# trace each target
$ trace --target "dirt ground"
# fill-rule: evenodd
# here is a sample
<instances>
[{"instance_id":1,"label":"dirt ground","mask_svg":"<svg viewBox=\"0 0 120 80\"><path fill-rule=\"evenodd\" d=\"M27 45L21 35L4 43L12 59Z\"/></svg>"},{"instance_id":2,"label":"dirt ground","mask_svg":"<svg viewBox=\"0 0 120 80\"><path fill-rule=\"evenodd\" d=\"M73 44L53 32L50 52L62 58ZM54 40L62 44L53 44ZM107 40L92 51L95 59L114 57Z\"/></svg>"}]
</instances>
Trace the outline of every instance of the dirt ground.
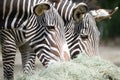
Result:
<instances>
[{"instance_id":1,"label":"dirt ground","mask_svg":"<svg viewBox=\"0 0 120 80\"><path fill-rule=\"evenodd\" d=\"M108 46L110 47L106 46L100 46L100 55L101 57L114 63L119 66L120 66L120 45L119 47L115 47L111 46L113 47ZM18 51L16 56L15 69L15 75L16 77L16 73L21 73L22 71L21 63L21 59L20 56L21 58L19 51ZM4 80L3 79L2 73L3 75L2 69L2 65L1 52L0 54L0 72L1 76L0 74L0 80ZM41 69L42 65L41 64L38 60L37 58L36 65L36 69Z\"/></svg>"}]
</instances>

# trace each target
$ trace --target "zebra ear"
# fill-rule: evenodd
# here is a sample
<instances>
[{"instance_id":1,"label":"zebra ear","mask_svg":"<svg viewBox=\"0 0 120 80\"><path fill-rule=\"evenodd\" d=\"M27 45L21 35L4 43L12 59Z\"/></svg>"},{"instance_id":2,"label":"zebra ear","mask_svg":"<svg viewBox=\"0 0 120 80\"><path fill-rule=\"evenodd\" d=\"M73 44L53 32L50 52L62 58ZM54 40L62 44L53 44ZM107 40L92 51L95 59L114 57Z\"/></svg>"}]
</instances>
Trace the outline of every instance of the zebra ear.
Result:
<instances>
[{"instance_id":1,"label":"zebra ear","mask_svg":"<svg viewBox=\"0 0 120 80\"><path fill-rule=\"evenodd\" d=\"M38 16L40 16L45 13L45 11L50 9L50 4L48 3L42 3L35 5L33 8L33 12Z\"/></svg>"},{"instance_id":2,"label":"zebra ear","mask_svg":"<svg viewBox=\"0 0 120 80\"><path fill-rule=\"evenodd\" d=\"M82 19L83 14L85 14L88 10L87 4L83 3L80 3L76 5L73 10L73 19L77 22L81 21Z\"/></svg>"}]
</instances>

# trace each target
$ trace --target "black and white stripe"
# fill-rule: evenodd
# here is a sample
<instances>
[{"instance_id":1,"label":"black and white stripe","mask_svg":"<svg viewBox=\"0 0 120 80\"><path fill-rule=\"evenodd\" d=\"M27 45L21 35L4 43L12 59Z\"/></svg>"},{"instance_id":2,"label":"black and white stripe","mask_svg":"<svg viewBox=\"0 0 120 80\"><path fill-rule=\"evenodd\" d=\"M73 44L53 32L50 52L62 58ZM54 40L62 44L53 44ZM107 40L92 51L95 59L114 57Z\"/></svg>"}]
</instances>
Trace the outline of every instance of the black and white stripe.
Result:
<instances>
[{"instance_id":1,"label":"black and white stripe","mask_svg":"<svg viewBox=\"0 0 120 80\"><path fill-rule=\"evenodd\" d=\"M41 37L38 36L38 33L45 36L45 32L44 34L41 34L41 31L45 29L40 28L36 28L37 25L38 27L38 24L36 20L36 16L32 15L33 12L31 10L32 6L36 5L34 4L40 4L38 3L43 1L41 0L21 0L11 0L10 2L5 0L4 1L2 0L0 4L1 4L0 6L2 10L2 13L0 13L2 17L0 17L0 25L2 30L5 29L10 29L21 30L22 28L22 32L24 29L26 33L25 34L26 36L24 37L28 40L32 41L32 43L30 44L37 54L38 57L43 64L47 66L47 65L52 63L53 62L63 60L65 60L60 58L66 57L69 58L69 54L68 56L64 56L64 55L57 57L59 58L54 59L56 55L48 55L48 53L51 54L49 53L54 54L52 53L56 52L60 55L65 53L69 53L68 48L66 52L61 52L62 50L61 48L63 47L62 44L65 44L64 47L65 45L64 49L68 47L67 46L66 42L64 42L64 36L60 37L59 33L61 34L58 29L58 35L59 37L54 39L54 40L58 41L57 40L62 38L62 42L57 44L58 48L57 52L54 45L57 43L52 44L51 40L49 44L52 46L50 50L46 49L45 47L39 47L42 45L41 43L37 44L36 43L38 39L42 42ZM64 20L66 22L72 19L73 17L73 12L76 7L74 2L74 4L73 5L71 1L66 1L68 0L61 2L58 4L54 4L54 5L57 9L60 14ZM25 68L24 66L25 72L25 73L29 72L30 69L27 68L31 68L31 66L26 67L28 66L27 65L31 65L34 67L34 57L35 56L33 53L33 61L29 55L30 59L31 60L26 60L26 55L21 56L23 57L25 56L23 63L23 65L26 65ZM13 63L13 65L10 66L15 66L14 65L14 58L16 57L14 57L16 50L16 42L14 42L12 47L10 47L11 49L8 50L12 50L12 48L13 46L13 58L11 62ZM8 79L13 78L13 68L11 67L11 68L9 67L12 72L12 73L6 72L5 71L5 76L9 77L8 78ZM14 37L17 36L18 38L21 36L10 34L14 36ZM52 25L48 25L52 27L54 26ZM24 50L20 52L25 52L25 50ZM42 51L44 55L41 55ZM46 46L47 48L51 46ZM65 3L69 3L69 5L67 4ZM8 70L7 68L4 70ZM27 70L29 71L26 72L26 70ZM9 31L10 30L6 31L9 32ZM13 41L15 41L14 38ZM59 44L61 46L58 46ZM47 50L45 51L44 51L45 49ZM47 30L46 32L48 33ZM47 42L49 41L44 41ZM3 45L5 46L4 43ZM28 62L27 64L25 63ZM43 25L42 23L41 25ZM63 31L65 30L61 30ZM65 32L61 32L63 33ZM53 37L55 37L54 35ZM50 38L49 36L48 38ZM21 42L20 44L22 44ZM32 64L31 63L32 60ZM27 27L24 27L25 26ZM14 33L14 30L13 31ZM59 54L60 53L62 54Z\"/></svg>"},{"instance_id":2,"label":"black and white stripe","mask_svg":"<svg viewBox=\"0 0 120 80\"><path fill-rule=\"evenodd\" d=\"M71 1L73 0L60 0L60 2L58 3L53 3L55 2L52 3L54 7L58 10L58 12L65 22L65 23L71 21L71 19L74 19L74 21L77 21L77 18L79 20L80 19L81 21L81 16L79 15L81 15L87 12L87 5L86 4L82 2L80 3L75 3ZM79 16L79 17L77 16L78 14Z\"/></svg>"},{"instance_id":3,"label":"black and white stripe","mask_svg":"<svg viewBox=\"0 0 120 80\"><path fill-rule=\"evenodd\" d=\"M33 6L40 2L47 1L45 0L8 0L10 1L6 0L1 0L0 5L1 12L0 13L1 14L0 19L0 29L11 29L18 28L24 25L24 21L25 23L27 19L31 16L32 12L31 10L32 6Z\"/></svg>"},{"instance_id":4,"label":"black and white stripe","mask_svg":"<svg viewBox=\"0 0 120 80\"><path fill-rule=\"evenodd\" d=\"M74 17L74 13L72 13L72 9L74 12L74 7L77 5L82 5L85 3L80 3L78 4L74 3L71 1L65 0L67 1L62 0L61 1L58 5L57 7L56 5L58 4L55 4L55 8L56 7L59 13L63 19L65 23L65 33L67 41L70 51L71 56L72 58L76 56L77 54L81 53L85 53L90 56L98 55L99 38L99 32L97 28L95 19L94 18L89 12L82 17L81 13L82 14L85 13L84 8L77 8L80 10L80 14L79 15L81 15L82 19L80 19L81 21L77 23L75 23ZM84 5L85 8L88 7ZM75 15L77 16L79 14ZM87 9L85 9L86 10L87 12Z\"/></svg>"},{"instance_id":5,"label":"black and white stripe","mask_svg":"<svg viewBox=\"0 0 120 80\"><path fill-rule=\"evenodd\" d=\"M39 21L37 21L36 17L32 12L31 10L32 6L41 1L36 0L32 2L32 0L26 0L21 1L15 0L10 1L10 2L5 0L4 5L3 13L2 14L2 18L0 18L2 24L0 24L2 28L1 31L2 50L3 62L4 76L5 80L13 80L14 63L16 50L18 44L22 45L23 42L24 44L24 37L26 42L31 42L29 43L33 49L37 54L38 57L42 59L40 61L46 66L53 63L58 61L62 61L69 60L70 58L69 49L68 49L65 37L64 30L62 27L64 26L64 22L63 24L62 20L57 13L57 10L55 13L53 8L51 9L53 10L45 14L38 18L42 18L38 20L41 20ZM36 55L33 55L33 60L25 60L29 63L27 64L30 65L29 61L33 61L33 63L34 63L34 57ZM18 7L15 3L19 3L20 1L19 8ZM25 62L23 60L23 64L27 66ZM7 12L6 7L10 8ZM14 7L10 7L13 3ZM15 7L17 7L18 10L17 11ZM34 64L33 64L30 64L33 66L34 68ZM25 29L25 35L23 31L24 31ZM32 58L29 55L30 59ZM27 67L25 68L29 68L31 67ZM44 21L41 21L42 19ZM22 31L21 29L22 26ZM27 58L23 59L24 60ZM26 2L28 1L28 3ZM2 7L1 5L0 7ZM39 22L39 24L37 23ZM21 34L22 36L20 36ZM5 6L6 5L8 6ZM28 9L29 8L31 9ZM16 43L17 42L19 43Z\"/></svg>"},{"instance_id":6,"label":"black and white stripe","mask_svg":"<svg viewBox=\"0 0 120 80\"><path fill-rule=\"evenodd\" d=\"M26 30L27 34L26 32L27 35L26 36L28 39L30 35L31 36L29 40L31 39L31 43L30 44L35 52L37 56L44 66L48 66L50 64L54 63L56 61L65 61L65 55L67 53L69 53L69 51L66 40L65 36L64 27L64 23L62 19L54 8L51 9L42 16L44 17L39 17L37 18L39 25L39 27L34 28L34 26L32 26L29 24L27 24L27 26L29 25L32 27ZM66 57L70 59L70 54L69 54L67 55L66 56ZM57 14L54 14L55 13ZM34 33L31 33L32 32ZM33 35L35 36L32 36Z\"/></svg>"},{"instance_id":7,"label":"black and white stripe","mask_svg":"<svg viewBox=\"0 0 120 80\"><path fill-rule=\"evenodd\" d=\"M84 14L83 17L82 21L78 23L74 24L74 23L71 19L71 22L70 22L66 25L65 30L66 37L70 51L71 56L72 58L76 57L76 55L81 53L85 53L89 56L94 56L99 54L98 48L99 44L99 36L100 34L96 25L96 22L94 17L88 12L89 13Z\"/></svg>"},{"instance_id":8,"label":"black and white stripe","mask_svg":"<svg viewBox=\"0 0 120 80\"><path fill-rule=\"evenodd\" d=\"M31 74L33 72L35 64L35 56L36 56L32 49L31 48L28 44L30 43L28 42L26 42L25 37L25 33L22 31L14 29L10 29L6 30L1 30L1 42L2 48L3 64L4 74L5 78L7 76L14 77L12 76L13 74L14 68L15 54L18 47L21 53L22 59L22 64L24 72L25 73L29 73Z\"/></svg>"},{"instance_id":9,"label":"black and white stripe","mask_svg":"<svg viewBox=\"0 0 120 80\"><path fill-rule=\"evenodd\" d=\"M87 14L83 16L82 14L86 12L87 12L87 5L86 7L84 3L82 3L76 4L69 0L62 0L57 4L52 4L55 5L55 9L56 7L59 13L63 19L65 23L65 33L67 41L70 51L71 56L72 58L76 55L80 53L85 53L90 56L97 55L98 53L99 37L99 31L98 31L94 17L88 12ZM82 16L82 18L80 22L75 23L74 17L74 13L72 13L72 11L74 12L75 7L81 5L85 6L83 7L80 6L78 9L80 14L77 14L76 16L81 14L80 19Z\"/></svg>"}]
</instances>

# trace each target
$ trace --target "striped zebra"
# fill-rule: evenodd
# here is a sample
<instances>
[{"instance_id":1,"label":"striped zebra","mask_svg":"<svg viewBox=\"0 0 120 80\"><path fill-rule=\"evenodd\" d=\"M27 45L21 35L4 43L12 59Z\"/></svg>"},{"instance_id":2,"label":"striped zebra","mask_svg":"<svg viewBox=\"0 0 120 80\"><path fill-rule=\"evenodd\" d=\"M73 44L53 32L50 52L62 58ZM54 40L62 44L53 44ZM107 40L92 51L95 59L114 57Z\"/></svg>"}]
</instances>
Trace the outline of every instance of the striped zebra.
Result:
<instances>
[{"instance_id":1,"label":"striped zebra","mask_svg":"<svg viewBox=\"0 0 120 80\"><path fill-rule=\"evenodd\" d=\"M72 19L74 22L79 22L81 20L81 16L87 11L87 5L83 3L75 4L77 3L72 3L72 1L68 0L62 0L59 2L53 1L55 0L48 0L52 3L52 7L53 5L57 10L60 15L64 21L65 22L63 23L68 22ZM31 37L34 35L36 35L36 33L34 34L30 34L33 30L34 29L31 25L32 29L31 27L28 31L26 29L27 35L28 38L29 36L29 40L32 39L32 42L35 44L30 44L34 50L39 60L41 61L41 56L39 47L37 48L36 46L40 46L40 45L36 43L37 41L38 43L41 38L39 37L38 39L38 35L40 35L41 33L38 34L38 32L36 37ZM33 9L37 11L36 12L39 16L39 10L42 8L39 7L39 3L34 7L37 9ZM48 66L46 64L42 63L44 66ZM40 19L39 18L38 23L40 23ZM68 14L69 13L71 14Z\"/></svg>"},{"instance_id":2,"label":"striped zebra","mask_svg":"<svg viewBox=\"0 0 120 80\"><path fill-rule=\"evenodd\" d=\"M82 46L82 47L86 54L90 56L99 55L98 47L99 45L99 39L100 33L97 27L95 19L89 12L87 13L83 16L83 20L82 21L77 27L77 31L79 35L79 42Z\"/></svg>"},{"instance_id":3,"label":"striped zebra","mask_svg":"<svg viewBox=\"0 0 120 80\"><path fill-rule=\"evenodd\" d=\"M20 45L24 44L24 40L28 42L28 43L36 53L41 58L40 61L44 64L42 65L46 65L46 66L58 61L66 61L70 60L70 56L69 49L68 49L66 41L64 31L64 27L63 29L64 24L61 18L55 9L47 4L40 4L33 8L32 9L34 10L32 14L31 10L29 13L24 13L23 15L20 14L16 12L16 15L15 17L12 18L13 15L11 11L13 9L10 9L10 11L9 15L4 14L3 16L5 20L4 25L2 24L5 28L2 28L0 32L1 34L2 56L3 58L4 80L13 80L14 68L14 64L16 49L17 45L20 44ZM24 28L21 31L19 27L18 29L13 28L11 21L9 23L9 18L14 21L14 20L18 21L22 19L25 20L22 24L23 25L16 23L18 22L14 22L14 27L15 25L15 24L20 25ZM4 2L4 4L11 4L16 3L16 0L12 1L14 2ZM30 59L34 58L35 54L34 53L33 57L29 57L30 61L34 61L33 62L35 61ZM28 63L26 64L33 66L34 68L34 64L32 64L26 60ZM23 2L24 6L26 1L24 0L23 0ZM36 1L33 3L37 3L40 1ZM16 16L20 19L17 20L16 17ZM46 10L50 9L51 10L47 11ZM26 16L28 14L30 15L28 15L26 19ZM18 17L18 15L21 15L21 16ZM44 11L46 11L45 14ZM7 22L5 21L6 19L7 21ZM26 4L28 5L27 2ZM4 13L4 8L3 11ZM9 25L10 27L7 26ZM24 31L25 29L25 33ZM32 55L31 53L30 55ZM32 5L32 2L31 3ZM15 4L14 5L15 7Z\"/></svg>"},{"instance_id":4,"label":"striped zebra","mask_svg":"<svg viewBox=\"0 0 120 80\"><path fill-rule=\"evenodd\" d=\"M22 52L25 53L25 50L23 50L24 48L20 50L23 50L23 51L20 51ZM38 53L38 57L40 57ZM29 59L32 59L32 58L29 58ZM28 63L28 66L30 63ZM34 62L34 60L33 61L32 63ZM24 45L23 47L25 47ZM33 57L33 59L35 58ZM28 61L27 59L26 61ZM67 18L70 19L70 18ZM25 63L25 64L27 64ZM24 22L24 21L23 22ZM36 40L35 40L36 41ZM31 50L31 49L30 49ZM25 58L26 59L26 58ZM24 60L24 59L23 59ZM24 62L24 61L23 61ZM32 65L33 66L33 65ZM28 69L29 70L29 69Z\"/></svg>"},{"instance_id":5,"label":"striped zebra","mask_svg":"<svg viewBox=\"0 0 120 80\"><path fill-rule=\"evenodd\" d=\"M83 17L82 21L78 23L75 24L74 25L72 20L69 24L68 22L67 28L65 28L65 33L68 44L68 46L70 50L71 58L77 57L76 56L76 55L81 53L85 53L89 56L94 56L98 54L99 37L99 32L97 28L96 23L94 18L91 14L87 13L83 16Z\"/></svg>"},{"instance_id":6,"label":"striped zebra","mask_svg":"<svg viewBox=\"0 0 120 80\"><path fill-rule=\"evenodd\" d=\"M72 39L70 39L71 40L73 39L73 42L71 42L69 40L70 37L66 39L68 40L68 43L70 46L69 46L71 53L73 59L73 54L77 54L81 52L86 52L90 56L95 54L96 55L96 52L95 53L96 49L98 49L98 48L96 48L96 46L95 47L94 46L92 46L92 41L91 44L89 44L87 45L84 43L84 40L82 40L84 37L83 34L81 35L82 36L82 38L79 38L80 36L78 35L79 34L74 31L74 33L72 33L73 36L71 36ZM59 14L60 14L60 10L59 9L61 9L60 6L58 6L58 7L56 6L59 11ZM66 30L66 36L68 32L73 32L73 31L68 31ZM37 54L38 58L41 59L39 54ZM59 5L63 5L63 2L60 2L60 4ZM95 44L95 42L93 42L95 45L98 45L99 43L98 44ZM36 53L40 53L36 50ZM69 19L67 18L67 20L71 20L70 18ZM73 29L73 27L69 29L69 28L68 29L70 30L70 29ZM90 43L90 40L88 40L89 42L88 43ZM63 13L61 13L62 15L64 15ZM65 18L64 18L64 21L66 20ZM96 30L93 30L95 32L97 29ZM62 17L65 17L65 16L62 16ZM72 25L75 25L72 23ZM71 24L67 26L70 26ZM74 46L74 45L77 45L77 46ZM92 48L89 50L89 48ZM74 42L76 41L77 43ZM90 25L91 23L89 23ZM73 47L75 47L74 49ZM94 48L96 48L95 50ZM78 51L76 51L77 49ZM92 54L93 52L94 54ZM53 4L56 5L56 4ZM62 8L65 9L65 8ZM93 16L96 17L96 16ZM84 20L83 23L84 23ZM84 5L86 7L86 6ZM99 16L99 17L101 17ZM92 28L91 29L92 30ZM81 40L79 41L79 40ZM65 3L66 4L66 3ZM82 4L83 5L83 4ZM66 10L65 10L66 11ZM84 11L85 12L85 11ZM92 14L93 15L93 14ZM109 14L110 15L110 14ZM68 16L67 16L68 17ZM97 17L98 18L98 17ZM96 19L96 18L95 18ZM94 25L93 26L94 26ZM67 28L66 28L67 29ZM74 35L73 34L74 34ZM93 34L92 34L93 35ZM76 36L77 35L77 36ZM91 39L91 38L90 38ZM78 40L77 40L78 39ZM89 50L89 51L88 50ZM91 52L90 52L91 51ZM91 53L91 54L90 53Z\"/></svg>"},{"instance_id":7,"label":"striped zebra","mask_svg":"<svg viewBox=\"0 0 120 80\"><path fill-rule=\"evenodd\" d=\"M96 25L96 20L98 22L102 21L101 21L110 17L118 10L118 7L115 8L114 10L99 9L99 10L90 10L90 11L87 8L89 8L89 7L87 7L87 5L85 6L85 4L84 5L82 5L83 7L81 7L79 8L80 10L77 11L77 10L75 11L76 14L74 14L75 15L74 18L77 21L77 23L74 22L74 20L71 19L68 19L69 21L65 21L66 18L63 18L64 21L65 22L65 27L64 28L65 28L65 35L66 35L67 42L70 50L71 58L74 58L76 55L80 53L86 53L87 55L89 55L89 56L94 56L99 54L98 46L99 46L99 35L100 35L99 31L98 30ZM70 12L67 13L66 6L67 4L70 4L70 2L67 2L67 0L66 1L63 1L63 2L61 1L61 2L59 2L60 3L60 6L57 6L57 9L60 15L63 17L63 16L68 17L68 16L65 15L61 15L63 12L64 14L68 14L69 15ZM88 11L88 13L87 14L83 16L83 14L80 15L78 15L79 13L84 13ZM74 4L76 4L77 5L77 3L75 3L73 4L74 7ZM80 4L81 5L81 3L78 3L78 5ZM70 10L71 8L69 9ZM81 12L78 11L81 11ZM81 21L81 20L83 20ZM56 7L56 6L55 6ZM81 8L81 9L80 8ZM82 10L83 9L83 10ZM60 10L61 10L61 11ZM66 12L65 11L66 11ZM82 16L83 16L83 17ZM93 32L92 31L93 31Z\"/></svg>"},{"instance_id":8,"label":"striped zebra","mask_svg":"<svg viewBox=\"0 0 120 80\"><path fill-rule=\"evenodd\" d=\"M16 40L17 42L20 41L24 43L22 40L18 40L19 37L20 39L20 34L24 39L24 37L26 38L27 36L27 40L31 39L33 40L30 40L34 42L30 44L38 55L38 59L39 57L41 62L42 60L43 65L47 65L48 63L47 61L51 60L50 59L49 57L50 55L46 57L46 55L40 55L41 51L41 50L38 49L38 46L36 44L34 45L35 42L37 42L34 38L34 41L32 38L36 37L30 34L34 34L32 33L38 34L34 32L36 32L37 31L33 31L37 25L36 22L36 20L31 17L32 11L29 11L32 9L28 7L30 7L42 1L38 0L33 1L29 0L27 1L25 0L22 1L18 0L13 0L10 2L5 0L0 3L4 3L2 4L0 4L1 7L4 7L0 9L4 12L0 13L2 16L1 18L0 16L0 23L2 31L1 34L2 32L2 45L3 49L2 52L4 53L3 56L4 57L5 52L7 48L3 48L5 47L8 47L9 50L7 50L9 54L10 54L9 52L12 52L13 49L13 53L9 56L12 56L11 61L9 60L11 62L7 62L8 67L6 67L5 62L8 59L3 59L3 63L5 67L4 68L4 76L8 78L9 80L9 76L11 78L13 78L13 73L14 62L15 54L14 54L16 51L16 42L13 42ZM34 64L31 65L31 61L33 64L35 58L34 57L35 56L36 55L32 54L34 52L32 51L31 51L32 53L30 54L33 55L33 57L31 57L30 57L26 59L26 54L21 57L23 57L22 61L23 59L23 67L25 67L24 69L26 70L27 67L28 73L30 67L29 66L30 64L32 67L33 69L34 65ZM21 31L16 31L16 30L21 28L21 27L26 29L27 28L27 32L21 34L21 33ZM68 5L69 6L72 8L71 12L75 13L73 11L77 10L77 6L73 6L76 8L73 9L72 6ZM11 42L10 41L14 44L10 47L8 46L10 45L4 45ZM11 39L8 41L7 41L6 37L4 37L8 35ZM21 52L25 53L25 50L23 50L24 48L22 50L22 46L21 48ZM30 27L23 27L26 26L26 22L30 24L27 24L27 26L31 26L31 29ZM16 29L14 30L10 30L4 31L7 29ZM41 8L37 11L39 12L41 9ZM67 48L66 44L64 48ZM53 56L52 54L53 58L55 58L54 54ZM14 36L11 38L10 35ZM8 33L7 35L3 33ZM59 46L58 48L63 48ZM56 52L53 50L53 51L51 50L52 52ZM42 56L45 57L45 58L40 57ZM51 28L54 28L52 25ZM30 59L33 58L33 61ZM8 9L10 10L6 10L6 8ZM29 47L27 50L29 51ZM71 17L70 15L69 20ZM9 64L13 63L12 65ZM15 15L15 17L12 16ZM69 52L67 51L66 51L67 53ZM73 15L72 13L70 14ZM18 33L19 35L17 35ZM17 39L15 39L16 37ZM51 45L53 45L52 43ZM25 47L24 45L23 47ZM35 47L36 45L37 47ZM51 48L53 49L55 48ZM10 57L6 57L8 58ZM20 14L21 13L23 14Z\"/></svg>"},{"instance_id":9,"label":"striped zebra","mask_svg":"<svg viewBox=\"0 0 120 80\"><path fill-rule=\"evenodd\" d=\"M100 34L97 28L95 18L88 12L85 14L84 14L81 22L75 23L74 22L72 19L71 22L67 23L67 25L65 27L65 33L69 49L70 49L71 58L75 58L78 54L83 53L87 54L89 56L94 56L99 54L98 52L99 40L99 36Z\"/></svg>"},{"instance_id":10,"label":"striped zebra","mask_svg":"<svg viewBox=\"0 0 120 80\"><path fill-rule=\"evenodd\" d=\"M48 66L53 63L57 61L66 61L66 59L69 59L70 61L70 55L66 40L65 36L64 27L64 23L62 19L59 14L58 14L56 9L51 5L51 9L48 11L46 11L45 15L42 17L37 17L38 26L39 24L40 26L41 27L36 27L36 28L35 30L33 25L32 27L30 22L29 24L28 22L27 26L30 27L26 29L26 39L31 40L31 41L30 45L36 54L39 59L40 57L40 60L44 66ZM41 13L40 9L44 8L44 5L42 8L40 4L39 4L34 7L33 11L36 15L40 15ZM69 55L65 55L66 52ZM43 26L47 26L47 28L45 27ZM59 55L62 54L64 55ZM40 10L40 14L39 12Z\"/></svg>"},{"instance_id":11,"label":"striped zebra","mask_svg":"<svg viewBox=\"0 0 120 80\"><path fill-rule=\"evenodd\" d=\"M81 53L85 53L90 56L94 56L99 54L99 37L100 33L96 25L96 22L99 22L109 18L113 16L112 15L118 10L118 7L114 7L116 8L112 10L108 9L110 10L103 9L93 10L91 10L85 14L84 14L81 22L79 23L74 24L72 20L66 25L65 30L66 37L70 51L71 57L72 58L76 57L77 54Z\"/></svg>"},{"instance_id":12,"label":"striped zebra","mask_svg":"<svg viewBox=\"0 0 120 80\"><path fill-rule=\"evenodd\" d=\"M77 57L75 56L80 53L85 53L90 56L92 56L99 55L99 51L98 46L99 48L99 37L100 33L97 28L96 23L96 22L100 22L107 19L111 19L111 16L118 10L118 6L117 8L116 6L114 10L107 9L103 9L91 10L92 9L94 5L91 5L90 1L92 0L81 0L77 1L73 0L73 2L77 2L77 3L81 1L82 3L82 1L86 3L88 5L88 9L89 9L87 14L82 17L83 20L80 23L74 24L72 20L71 21L69 24L68 22L66 26L68 27L65 27L65 31L68 44L70 50L71 58Z\"/></svg>"}]
</instances>

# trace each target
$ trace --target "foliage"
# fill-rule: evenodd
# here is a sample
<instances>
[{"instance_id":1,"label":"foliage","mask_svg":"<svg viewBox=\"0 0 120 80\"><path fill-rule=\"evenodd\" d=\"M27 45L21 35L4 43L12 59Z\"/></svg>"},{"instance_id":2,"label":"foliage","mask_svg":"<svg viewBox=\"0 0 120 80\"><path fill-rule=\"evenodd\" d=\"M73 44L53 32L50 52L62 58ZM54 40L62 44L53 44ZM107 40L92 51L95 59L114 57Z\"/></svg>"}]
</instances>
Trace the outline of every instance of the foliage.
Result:
<instances>
[{"instance_id":1,"label":"foliage","mask_svg":"<svg viewBox=\"0 0 120 80\"><path fill-rule=\"evenodd\" d=\"M98 0L98 2L101 7L101 8L108 9L114 9L117 5L119 8L119 10L113 15L111 20L107 20L105 21L100 23L101 26L98 27L102 27L103 31L102 35L103 34L102 38L103 36L103 39L107 39L112 38L120 37L120 0L103 0L105 1L102 0Z\"/></svg>"}]
</instances>

